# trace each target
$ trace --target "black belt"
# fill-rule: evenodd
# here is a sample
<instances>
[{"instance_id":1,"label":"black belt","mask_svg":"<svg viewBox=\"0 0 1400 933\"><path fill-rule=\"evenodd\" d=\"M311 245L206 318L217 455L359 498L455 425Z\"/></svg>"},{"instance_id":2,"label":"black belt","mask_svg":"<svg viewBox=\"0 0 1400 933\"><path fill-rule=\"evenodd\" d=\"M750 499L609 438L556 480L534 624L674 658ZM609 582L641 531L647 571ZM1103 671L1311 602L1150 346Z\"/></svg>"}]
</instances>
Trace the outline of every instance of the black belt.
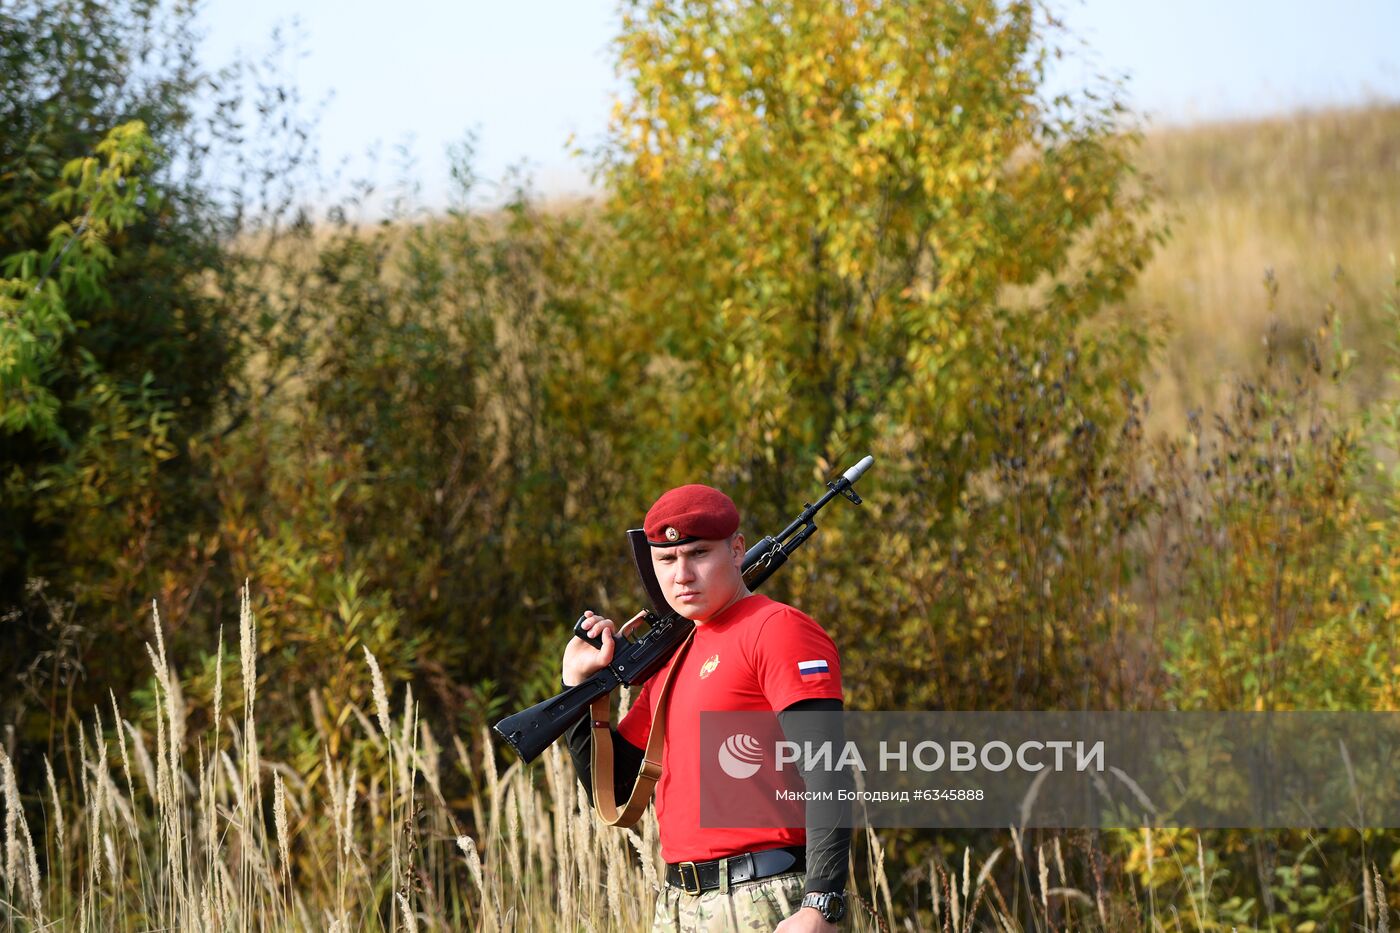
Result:
<instances>
[{"instance_id":1,"label":"black belt","mask_svg":"<svg viewBox=\"0 0 1400 933\"><path fill-rule=\"evenodd\" d=\"M721 865L727 863L728 883L732 885L792 872L805 871L805 847L788 847L741 854L725 858L699 862L684 862L667 865L666 882L693 895L720 888Z\"/></svg>"}]
</instances>

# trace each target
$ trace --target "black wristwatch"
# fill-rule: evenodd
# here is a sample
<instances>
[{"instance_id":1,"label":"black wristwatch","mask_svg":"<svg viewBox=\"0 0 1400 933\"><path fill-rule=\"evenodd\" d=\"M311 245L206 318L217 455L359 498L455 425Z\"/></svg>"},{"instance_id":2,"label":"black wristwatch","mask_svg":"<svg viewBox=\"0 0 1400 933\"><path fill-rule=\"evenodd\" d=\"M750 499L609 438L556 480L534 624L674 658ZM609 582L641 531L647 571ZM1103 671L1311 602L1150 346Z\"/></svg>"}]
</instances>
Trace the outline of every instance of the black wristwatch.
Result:
<instances>
[{"instance_id":1,"label":"black wristwatch","mask_svg":"<svg viewBox=\"0 0 1400 933\"><path fill-rule=\"evenodd\" d=\"M831 923L836 923L843 919L846 913L846 904L843 892L812 892L805 895L801 903L802 907L812 907L818 910L824 919Z\"/></svg>"}]
</instances>

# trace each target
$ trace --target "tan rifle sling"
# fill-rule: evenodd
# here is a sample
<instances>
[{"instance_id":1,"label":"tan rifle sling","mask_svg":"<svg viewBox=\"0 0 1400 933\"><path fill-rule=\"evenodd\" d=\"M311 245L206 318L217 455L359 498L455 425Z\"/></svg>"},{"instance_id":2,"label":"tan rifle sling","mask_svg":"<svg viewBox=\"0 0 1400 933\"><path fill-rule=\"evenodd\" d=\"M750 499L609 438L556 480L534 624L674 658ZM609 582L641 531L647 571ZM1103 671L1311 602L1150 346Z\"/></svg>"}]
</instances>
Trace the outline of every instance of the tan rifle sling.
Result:
<instances>
[{"instance_id":1,"label":"tan rifle sling","mask_svg":"<svg viewBox=\"0 0 1400 933\"><path fill-rule=\"evenodd\" d=\"M694 635L694 628L675 653L654 705L651 728L644 753L644 758L631 793L621 812L617 809L613 769L614 759L610 717L610 695L604 695L593 702L590 709L593 737L591 759L592 768L593 798L601 820L608 825L629 828L637 822L649 802L662 770L661 762L664 745L666 715L674 677Z\"/></svg>"}]
</instances>

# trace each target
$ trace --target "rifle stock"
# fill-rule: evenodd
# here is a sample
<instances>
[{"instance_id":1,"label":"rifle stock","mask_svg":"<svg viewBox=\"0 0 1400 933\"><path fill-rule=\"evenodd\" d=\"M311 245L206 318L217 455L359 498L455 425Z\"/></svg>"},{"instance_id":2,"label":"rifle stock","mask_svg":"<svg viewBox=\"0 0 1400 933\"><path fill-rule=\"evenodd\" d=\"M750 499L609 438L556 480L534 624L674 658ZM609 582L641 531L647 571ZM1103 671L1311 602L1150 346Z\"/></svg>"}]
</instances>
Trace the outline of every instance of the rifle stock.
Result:
<instances>
[{"instance_id":1,"label":"rifle stock","mask_svg":"<svg viewBox=\"0 0 1400 933\"><path fill-rule=\"evenodd\" d=\"M494 726L495 732L509 743L526 763L531 762L580 718L595 699L608 694L621 684L610 668L603 668L587 680L525 710L503 719Z\"/></svg>"},{"instance_id":2,"label":"rifle stock","mask_svg":"<svg viewBox=\"0 0 1400 933\"><path fill-rule=\"evenodd\" d=\"M658 670L685 639L695 624L673 611L660 618L649 612L645 616L651 629L636 641L618 638L612 663L596 672L580 684L567 688L561 693L496 723L493 730L515 749L526 763L531 762L575 723L595 699L608 694L622 684L635 684L643 682Z\"/></svg>"}]
</instances>

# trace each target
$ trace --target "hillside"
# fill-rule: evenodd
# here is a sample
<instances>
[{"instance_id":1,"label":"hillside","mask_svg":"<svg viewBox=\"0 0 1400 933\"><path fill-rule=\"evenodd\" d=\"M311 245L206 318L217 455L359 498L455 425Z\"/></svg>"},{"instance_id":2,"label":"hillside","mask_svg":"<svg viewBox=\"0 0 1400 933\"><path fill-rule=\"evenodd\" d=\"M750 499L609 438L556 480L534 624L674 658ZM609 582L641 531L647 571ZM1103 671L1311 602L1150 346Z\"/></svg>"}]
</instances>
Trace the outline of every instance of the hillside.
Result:
<instances>
[{"instance_id":1,"label":"hillside","mask_svg":"<svg viewBox=\"0 0 1400 933\"><path fill-rule=\"evenodd\" d=\"M1364 109L1326 111L1258 121L1151 130L1144 141L1142 165L1159 186L1172 235L1146 270L1129 304L1129 312L1163 322L1168 334L1151 387L1156 425L1168 429L1187 408L1219 400L1232 374L1247 374L1262 364L1261 341L1275 321L1284 347L1296 346L1298 337L1315 328L1330 305L1340 313L1344 344L1358 351L1355 372L1344 388L1354 401L1362 401L1387 388L1386 371L1393 366L1385 346L1396 337L1383 309L1396 295L1395 255L1400 251L1400 105L1376 106ZM1278 289L1271 300L1265 271L1271 270Z\"/></svg>"}]
</instances>

